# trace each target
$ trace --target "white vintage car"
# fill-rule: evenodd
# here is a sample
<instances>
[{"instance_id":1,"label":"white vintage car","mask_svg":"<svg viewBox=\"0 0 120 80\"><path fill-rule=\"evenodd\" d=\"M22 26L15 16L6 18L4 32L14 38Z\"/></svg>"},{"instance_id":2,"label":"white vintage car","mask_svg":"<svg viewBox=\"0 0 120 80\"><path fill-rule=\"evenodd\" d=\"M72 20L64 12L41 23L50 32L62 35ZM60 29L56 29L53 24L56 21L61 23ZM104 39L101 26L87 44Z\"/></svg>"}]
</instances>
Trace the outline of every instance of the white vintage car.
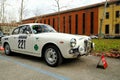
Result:
<instances>
[{"instance_id":1,"label":"white vintage car","mask_svg":"<svg viewBox=\"0 0 120 80\"><path fill-rule=\"evenodd\" d=\"M56 32L51 26L45 24L35 23L31 23L29 24L25 24L18 27L14 29L11 35L3 37L2 40L2 46L3 46L5 50L5 54L8 55L14 54L13 53L13 52L25 54L30 55L36 56L43 57L46 62L48 65L53 67L57 66L62 63L63 59L66 58L77 58L78 56L87 55L93 50L94 45L91 41L90 37L86 36L74 35L69 34L61 33Z\"/></svg>"}]
</instances>

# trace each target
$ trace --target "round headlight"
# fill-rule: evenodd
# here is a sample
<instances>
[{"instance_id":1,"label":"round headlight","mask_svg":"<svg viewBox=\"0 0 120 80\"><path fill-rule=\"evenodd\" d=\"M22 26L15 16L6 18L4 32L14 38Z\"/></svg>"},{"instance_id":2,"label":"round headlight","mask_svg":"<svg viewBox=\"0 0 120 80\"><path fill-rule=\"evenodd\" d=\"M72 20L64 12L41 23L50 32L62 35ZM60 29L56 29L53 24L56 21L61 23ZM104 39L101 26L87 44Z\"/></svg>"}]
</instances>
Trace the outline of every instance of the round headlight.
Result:
<instances>
[{"instance_id":1,"label":"round headlight","mask_svg":"<svg viewBox=\"0 0 120 80\"><path fill-rule=\"evenodd\" d=\"M73 37L70 41L70 45L71 47L75 47L76 45L76 39L74 38Z\"/></svg>"}]
</instances>

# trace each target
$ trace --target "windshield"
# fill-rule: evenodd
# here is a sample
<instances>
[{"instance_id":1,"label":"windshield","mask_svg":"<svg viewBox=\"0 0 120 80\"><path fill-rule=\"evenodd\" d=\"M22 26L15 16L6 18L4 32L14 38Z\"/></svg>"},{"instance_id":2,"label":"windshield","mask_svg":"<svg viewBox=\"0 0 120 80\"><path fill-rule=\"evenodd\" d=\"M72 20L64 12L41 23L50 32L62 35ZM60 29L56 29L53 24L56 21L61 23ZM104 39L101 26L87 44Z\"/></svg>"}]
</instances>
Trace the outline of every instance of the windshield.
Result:
<instances>
[{"instance_id":1,"label":"windshield","mask_svg":"<svg viewBox=\"0 0 120 80\"><path fill-rule=\"evenodd\" d=\"M45 32L56 32L51 26L47 25L43 24L45 25L41 24L43 25L33 25L32 27L34 34L44 33Z\"/></svg>"}]
</instances>

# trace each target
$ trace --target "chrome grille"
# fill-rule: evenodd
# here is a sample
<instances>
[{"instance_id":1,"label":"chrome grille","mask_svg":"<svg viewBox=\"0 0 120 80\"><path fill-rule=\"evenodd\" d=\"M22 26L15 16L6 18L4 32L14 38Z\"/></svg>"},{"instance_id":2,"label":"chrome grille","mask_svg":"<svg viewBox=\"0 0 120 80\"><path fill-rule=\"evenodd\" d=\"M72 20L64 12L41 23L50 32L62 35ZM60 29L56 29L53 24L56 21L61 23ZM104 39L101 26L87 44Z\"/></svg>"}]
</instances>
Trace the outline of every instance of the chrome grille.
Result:
<instances>
[{"instance_id":1,"label":"chrome grille","mask_svg":"<svg viewBox=\"0 0 120 80\"><path fill-rule=\"evenodd\" d=\"M84 43L85 52L90 52L91 50L92 42L87 40L85 40Z\"/></svg>"},{"instance_id":2,"label":"chrome grille","mask_svg":"<svg viewBox=\"0 0 120 80\"><path fill-rule=\"evenodd\" d=\"M87 51L87 47L88 41L86 39L84 42L85 53Z\"/></svg>"}]
</instances>

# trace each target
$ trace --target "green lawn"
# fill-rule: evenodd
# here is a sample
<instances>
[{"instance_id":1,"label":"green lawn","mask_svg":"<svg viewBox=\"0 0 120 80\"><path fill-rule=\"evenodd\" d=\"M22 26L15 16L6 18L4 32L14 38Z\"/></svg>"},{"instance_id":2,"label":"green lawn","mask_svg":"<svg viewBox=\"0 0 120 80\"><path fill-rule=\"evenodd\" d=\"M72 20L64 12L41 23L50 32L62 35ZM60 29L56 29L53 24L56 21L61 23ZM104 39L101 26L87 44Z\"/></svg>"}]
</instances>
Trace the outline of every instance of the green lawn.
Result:
<instances>
[{"instance_id":1,"label":"green lawn","mask_svg":"<svg viewBox=\"0 0 120 80\"><path fill-rule=\"evenodd\" d=\"M93 39L93 41L95 44L95 48L94 52L109 52L113 50L119 50L120 52L120 39Z\"/></svg>"}]
</instances>

